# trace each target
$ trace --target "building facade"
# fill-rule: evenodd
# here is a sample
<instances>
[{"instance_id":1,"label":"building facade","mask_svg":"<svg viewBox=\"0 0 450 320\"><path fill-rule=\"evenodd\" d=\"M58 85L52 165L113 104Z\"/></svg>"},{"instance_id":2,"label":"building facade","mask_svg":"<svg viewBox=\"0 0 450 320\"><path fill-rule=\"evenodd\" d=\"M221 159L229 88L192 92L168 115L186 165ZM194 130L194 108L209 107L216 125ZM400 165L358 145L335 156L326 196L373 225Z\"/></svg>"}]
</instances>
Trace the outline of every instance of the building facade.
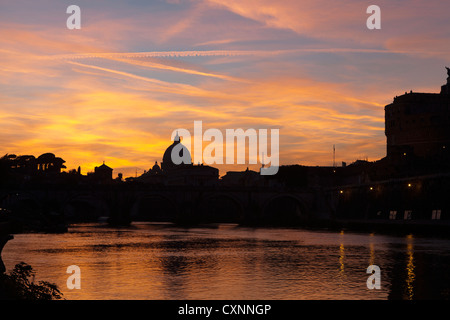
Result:
<instances>
[{"instance_id":1,"label":"building facade","mask_svg":"<svg viewBox=\"0 0 450 320\"><path fill-rule=\"evenodd\" d=\"M387 157L405 156L412 155L423 158L430 158L438 156L450 148L450 96L448 88L450 87L450 75L447 80L447 84L442 86L441 93L417 93L411 92L394 98L393 102L385 107L385 132L387 139Z\"/></svg>"}]
</instances>

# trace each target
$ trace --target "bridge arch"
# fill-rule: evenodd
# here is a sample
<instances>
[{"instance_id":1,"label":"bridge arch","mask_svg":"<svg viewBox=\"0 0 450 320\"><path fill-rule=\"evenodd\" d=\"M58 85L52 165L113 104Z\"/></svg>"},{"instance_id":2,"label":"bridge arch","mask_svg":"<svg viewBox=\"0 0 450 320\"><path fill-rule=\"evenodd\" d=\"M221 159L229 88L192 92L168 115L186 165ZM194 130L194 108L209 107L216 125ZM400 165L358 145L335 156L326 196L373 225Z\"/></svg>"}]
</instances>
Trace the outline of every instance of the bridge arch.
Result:
<instances>
[{"instance_id":1,"label":"bridge arch","mask_svg":"<svg viewBox=\"0 0 450 320\"><path fill-rule=\"evenodd\" d=\"M232 194L228 193L221 192L219 193L211 193L206 195L201 198L199 204L198 209L198 214L201 220L205 222L214 222L235 223L240 222L244 219L245 215L245 207L241 200Z\"/></svg>"},{"instance_id":2,"label":"bridge arch","mask_svg":"<svg viewBox=\"0 0 450 320\"><path fill-rule=\"evenodd\" d=\"M61 208L61 203L59 199L48 198L45 192L23 190L4 193L0 196L0 207L9 211L10 215L9 219L17 230L40 230L47 231L62 230L58 227L62 225L63 219Z\"/></svg>"},{"instance_id":3,"label":"bridge arch","mask_svg":"<svg viewBox=\"0 0 450 320\"><path fill-rule=\"evenodd\" d=\"M26 191L15 191L11 192L5 193L1 195L1 208L9 210L17 216L21 216L25 217L40 214L42 210L42 206L41 202L36 194Z\"/></svg>"},{"instance_id":4,"label":"bridge arch","mask_svg":"<svg viewBox=\"0 0 450 320\"><path fill-rule=\"evenodd\" d=\"M294 194L288 193L281 193L272 196L264 202L263 202L261 215L260 218L264 223L275 224L281 224L298 223L309 218L309 211L303 199L299 197Z\"/></svg>"},{"instance_id":5,"label":"bridge arch","mask_svg":"<svg viewBox=\"0 0 450 320\"><path fill-rule=\"evenodd\" d=\"M175 220L180 215L180 211L179 206L176 201L167 195L162 193L150 193L139 195L132 209L131 215L133 220L148 221L161 221L170 222Z\"/></svg>"},{"instance_id":6,"label":"bridge arch","mask_svg":"<svg viewBox=\"0 0 450 320\"><path fill-rule=\"evenodd\" d=\"M62 206L62 210L64 215L68 220L75 221L97 221L101 217L109 216L109 212L107 204L105 200L100 197L96 197L89 193L85 193L81 193L71 194L66 196L63 200Z\"/></svg>"}]
</instances>

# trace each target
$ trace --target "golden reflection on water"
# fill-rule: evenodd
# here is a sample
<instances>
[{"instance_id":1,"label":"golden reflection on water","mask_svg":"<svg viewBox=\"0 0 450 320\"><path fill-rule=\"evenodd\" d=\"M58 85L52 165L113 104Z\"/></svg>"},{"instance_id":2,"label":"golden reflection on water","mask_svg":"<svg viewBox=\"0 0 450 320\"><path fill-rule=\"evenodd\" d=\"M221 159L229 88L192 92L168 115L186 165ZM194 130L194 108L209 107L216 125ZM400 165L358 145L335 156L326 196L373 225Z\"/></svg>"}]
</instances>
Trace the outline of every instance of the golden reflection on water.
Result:
<instances>
[{"instance_id":1,"label":"golden reflection on water","mask_svg":"<svg viewBox=\"0 0 450 320\"><path fill-rule=\"evenodd\" d=\"M344 231L341 231L340 234L340 239L339 256L340 272L339 270L340 277L344 278L345 276L345 255L344 236Z\"/></svg>"},{"instance_id":2,"label":"golden reflection on water","mask_svg":"<svg viewBox=\"0 0 450 320\"><path fill-rule=\"evenodd\" d=\"M406 238L407 242L407 246L406 250L407 256L406 275L407 273L406 280L406 291L407 299L409 300L413 300L414 294L414 285L413 285L415 278L415 274L414 253L414 240L413 235L408 235Z\"/></svg>"},{"instance_id":3,"label":"golden reflection on water","mask_svg":"<svg viewBox=\"0 0 450 320\"><path fill-rule=\"evenodd\" d=\"M374 239L374 235L372 232L369 236L369 265L375 265L375 250Z\"/></svg>"},{"instance_id":4,"label":"golden reflection on water","mask_svg":"<svg viewBox=\"0 0 450 320\"><path fill-rule=\"evenodd\" d=\"M412 236L393 238L376 235L362 235L349 232L312 232L301 230L232 228L228 226L213 228L193 228L189 229L138 224L134 229L122 230L84 226L73 227L68 234L20 234L4 248L3 258L10 271L16 262L24 260L35 268L38 279L56 283L63 291L67 299L157 299L349 299L387 299L392 281L401 285L394 288L405 299L415 299L419 295L415 281L419 256L414 256L414 246L421 245L423 241ZM365 272L368 265L379 265L382 269L395 271L382 276L382 290L367 290L366 281L368 276ZM66 271L68 265L78 265L81 269L81 290L68 290L65 286L68 275Z\"/></svg>"}]
</instances>

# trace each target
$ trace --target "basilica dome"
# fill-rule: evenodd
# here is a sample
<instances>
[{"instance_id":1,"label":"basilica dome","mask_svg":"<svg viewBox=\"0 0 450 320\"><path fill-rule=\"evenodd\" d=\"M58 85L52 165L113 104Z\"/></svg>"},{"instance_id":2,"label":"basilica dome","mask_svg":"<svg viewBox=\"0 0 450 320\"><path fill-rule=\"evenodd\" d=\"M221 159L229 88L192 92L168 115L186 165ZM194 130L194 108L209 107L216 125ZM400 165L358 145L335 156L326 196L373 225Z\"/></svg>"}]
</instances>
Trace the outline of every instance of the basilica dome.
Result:
<instances>
[{"instance_id":1,"label":"basilica dome","mask_svg":"<svg viewBox=\"0 0 450 320\"><path fill-rule=\"evenodd\" d=\"M191 156L189 150L180 142L180 138L177 133L174 139L174 142L168 147L164 153L162 161L161 166L162 171L164 171L172 168L178 165L174 163L172 159L172 150L176 147L174 146L180 145L181 147L179 151L179 158L182 159L184 164L191 164Z\"/></svg>"},{"instance_id":2,"label":"basilica dome","mask_svg":"<svg viewBox=\"0 0 450 320\"><path fill-rule=\"evenodd\" d=\"M160 173L161 172L161 168L160 167L157 163L156 161L155 164L152 168L152 170L151 168L152 172L156 173Z\"/></svg>"}]
</instances>

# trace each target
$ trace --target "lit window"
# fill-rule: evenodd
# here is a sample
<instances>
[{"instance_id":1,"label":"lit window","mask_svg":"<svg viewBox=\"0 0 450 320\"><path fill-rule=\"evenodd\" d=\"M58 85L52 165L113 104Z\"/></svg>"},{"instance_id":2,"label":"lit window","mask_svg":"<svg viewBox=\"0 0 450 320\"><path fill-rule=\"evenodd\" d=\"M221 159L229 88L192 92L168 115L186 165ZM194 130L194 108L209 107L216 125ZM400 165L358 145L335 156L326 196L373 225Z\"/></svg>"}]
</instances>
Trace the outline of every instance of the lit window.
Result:
<instances>
[{"instance_id":1,"label":"lit window","mask_svg":"<svg viewBox=\"0 0 450 320\"><path fill-rule=\"evenodd\" d=\"M432 220L440 220L441 216L441 210L432 210Z\"/></svg>"},{"instance_id":2,"label":"lit window","mask_svg":"<svg viewBox=\"0 0 450 320\"><path fill-rule=\"evenodd\" d=\"M389 219L391 220L395 220L396 219L397 211L390 211Z\"/></svg>"},{"instance_id":3,"label":"lit window","mask_svg":"<svg viewBox=\"0 0 450 320\"><path fill-rule=\"evenodd\" d=\"M405 210L404 215L404 220L411 220L412 215L412 211L410 210Z\"/></svg>"}]
</instances>

